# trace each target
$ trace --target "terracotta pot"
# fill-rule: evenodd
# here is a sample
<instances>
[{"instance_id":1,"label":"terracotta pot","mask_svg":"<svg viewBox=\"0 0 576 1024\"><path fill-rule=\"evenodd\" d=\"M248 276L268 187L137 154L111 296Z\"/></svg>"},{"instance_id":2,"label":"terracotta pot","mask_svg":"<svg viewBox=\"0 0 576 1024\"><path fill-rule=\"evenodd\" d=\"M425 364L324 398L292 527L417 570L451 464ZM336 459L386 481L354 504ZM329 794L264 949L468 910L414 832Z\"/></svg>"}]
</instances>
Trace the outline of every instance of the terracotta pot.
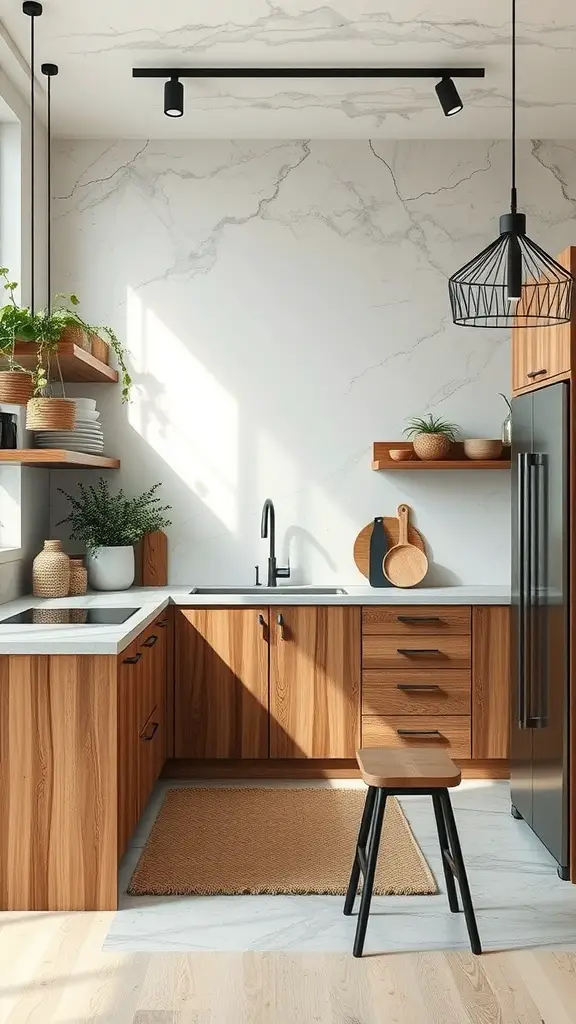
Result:
<instances>
[{"instance_id":1,"label":"terracotta pot","mask_svg":"<svg viewBox=\"0 0 576 1024\"><path fill-rule=\"evenodd\" d=\"M74 400L61 398L40 397L31 399L27 405L26 429L39 431L46 430L73 430L75 425L76 407Z\"/></svg>"},{"instance_id":2,"label":"terracotta pot","mask_svg":"<svg viewBox=\"0 0 576 1024\"><path fill-rule=\"evenodd\" d=\"M106 364L109 364L109 355L110 351L108 343L92 332L90 336L91 342L91 351L93 356Z\"/></svg>"},{"instance_id":3,"label":"terracotta pot","mask_svg":"<svg viewBox=\"0 0 576 1024\"><path fill-rule=\"evenodd\" d=\"M65 327L60 337L61 342L71 343L91 353L91 338L88 332L79 325L71 324Z\"/></svg>"},{"instance_id":4,"label":"terracotta pot","mask_svg":"<svg viewBox=\"0 0 576 1024\"><path fill-rule=\"evenodd\" d=\"M450 440L443 434L439 434L421 433L416 436L413 443L414 450L419 459L426 461L445 459L449 453L451 444Z\"/></svg>"},{"instance_id":5,"label":"terracotta pot","mask_svg":"<svg viewBox=\"0 0 576 1024\"><path fill-rule=\"evenodd\" d=\"M69 596L81 596L87 594L87 581L88 575L82 559L70 558L70 577Z\"/></svg>"},{"instance_id":6,"label":"terracotta pot","mask_svg":"<svg viewBox=\"0 0 576 1024\"><path fill-rule=\"evenodd\" d=\"M35 558L33 564L33 594L40 597L55 598L68 596L70 581L70 560L68 556L62 549L61 540L45 540L44 549Z\"/></svg>"},{"instance_id":7,"label":"terracotta pot","mask_svg":"<svg viewBox=\"0 0 576 1024\"><path fill-rule=\"evenodd\" d=\"M26 405L32 397L34 385L32 376L30 374L15 370L9 371L0 371L0 402L7 404Z\"/></svg>"}]
</instances>

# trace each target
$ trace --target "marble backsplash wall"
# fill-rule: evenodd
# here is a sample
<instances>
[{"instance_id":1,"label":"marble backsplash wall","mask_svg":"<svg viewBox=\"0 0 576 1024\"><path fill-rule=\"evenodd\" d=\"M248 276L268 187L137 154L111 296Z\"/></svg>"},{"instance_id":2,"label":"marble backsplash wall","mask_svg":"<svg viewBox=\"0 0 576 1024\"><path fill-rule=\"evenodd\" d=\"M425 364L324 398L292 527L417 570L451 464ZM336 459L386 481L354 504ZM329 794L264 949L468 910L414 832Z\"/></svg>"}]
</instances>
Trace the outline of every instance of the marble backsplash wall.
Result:
<instances>
[{"instance_id":1,"label":"marble backsplash wall","mask_svg":"<svg viewBox=\"0 0 576 1024\"><path fill-rule=\"evenodd\" d=\"M356 532L377 514L393 514L399 501L408 501L430 547L432 583L507 583L509 576L509 476L501 473L383 474L370 471L371 440L400 438L406 416L432 412L460 423L464 436L498 436L505 408L498 392L511 389L507 333L457 328L451 324L446 276L495 237L509 189L509 146L506 142L260 141L74 140L57 142L54 215L55 282L60 290L78 292L87 319L111 323L128 346L135 385L133 403L122 408L117 388L74 388L99 399L108 451L121 457L123 469L112 477L132 492L162 480L165 499L173 506L170 534L170 580L176 583L251 582L255 563L265 564L266 543L259 538L261 502L269 495L276 502L279 562L292 565L293 582L361 583L351 556ZM576 143L521 143L518 179L532 237L555 252L575 241ZM63 505L57 487L73 484L71 473L51 473L53 523L61 517Z\"/></svg>"}]
</instances>

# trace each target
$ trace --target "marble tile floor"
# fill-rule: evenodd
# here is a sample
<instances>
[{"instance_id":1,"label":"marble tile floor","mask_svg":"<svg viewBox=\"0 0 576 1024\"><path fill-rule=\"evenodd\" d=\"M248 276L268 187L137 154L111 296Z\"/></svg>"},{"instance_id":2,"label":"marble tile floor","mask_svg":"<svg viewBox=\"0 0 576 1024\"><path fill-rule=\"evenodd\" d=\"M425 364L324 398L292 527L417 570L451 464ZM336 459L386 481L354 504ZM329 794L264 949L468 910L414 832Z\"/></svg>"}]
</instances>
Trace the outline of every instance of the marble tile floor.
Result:
<instances>
[{"instance_id":1,"label":"marble tile floor","mask_svg":"<svg viewBox=\"0 0 576 1024\"><path fill-rule=\"evenodd\" d=\"M356 918L343 918L341 896L129 897L125 892L167 788L192 783L164 781L158 784L120 868L121 901L104 943L104 950L131 952L268 951L338 953L351 951ZM511 818L508 783L467 781L452 796L484 950L549 949L576 950L576 887L557 878L555 862L524 822ZM438 881L439 896L374 898L364 955L392 952L469 949L463 914L449 913L430 798L413 797L400 800L415 835ZM339 780L335 782L238 782L243 785L363 785ZM204 785L232 785L221 782ZM381 850L385 856L385 838Z\"/></svg>"}]
</instances>

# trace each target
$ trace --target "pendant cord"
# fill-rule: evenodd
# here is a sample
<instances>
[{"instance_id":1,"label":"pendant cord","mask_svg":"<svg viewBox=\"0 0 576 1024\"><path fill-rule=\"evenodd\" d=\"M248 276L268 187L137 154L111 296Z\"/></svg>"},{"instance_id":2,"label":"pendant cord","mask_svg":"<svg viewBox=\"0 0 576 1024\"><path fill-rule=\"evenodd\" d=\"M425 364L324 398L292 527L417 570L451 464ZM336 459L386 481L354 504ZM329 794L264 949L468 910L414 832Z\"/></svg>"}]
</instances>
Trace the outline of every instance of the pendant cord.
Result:
<instances>
[{"instance_id":1,"label":"pendant cord","mask_svg":"<svg viewBox=\"0 0 576 1024\"><path fill-rule=\"evenodd\" d=\"M30 48L31 66L30 70L31 80L30 107L30 157L31 161L30 174L31 191L30 202L30 213L31 221L30 244L31 248L30 255L31 278L30 283L30 306L33 316L35 312L35 25L35 16L31 16L31 31Z\"/></svg>"},{"instance_id":2,"label":"pendant cord","mask_svg":"<svg viewBox=\"0 0 576 1024\"><path fill-rule=\"evenodd\" d=\"M51 255L52 249L51 204L51 75L47 75L47 80L47 302L48 314L50 317L52 310L52 278Z\"/></svg>"},{"instance_id":3,"label":"pendant cord","mask_svg":"<svg viewBox=\"0 0 576 1024\"><path fill-rule=\"evenodd\" d=\"M512 29L511 33L512 45L511 61L512 83L511 97L512 99L511 122L512 144L511 175L511 211L514 215L517 211L516 168L516 0L512 0Z\"/></svg>"}]
</instances>

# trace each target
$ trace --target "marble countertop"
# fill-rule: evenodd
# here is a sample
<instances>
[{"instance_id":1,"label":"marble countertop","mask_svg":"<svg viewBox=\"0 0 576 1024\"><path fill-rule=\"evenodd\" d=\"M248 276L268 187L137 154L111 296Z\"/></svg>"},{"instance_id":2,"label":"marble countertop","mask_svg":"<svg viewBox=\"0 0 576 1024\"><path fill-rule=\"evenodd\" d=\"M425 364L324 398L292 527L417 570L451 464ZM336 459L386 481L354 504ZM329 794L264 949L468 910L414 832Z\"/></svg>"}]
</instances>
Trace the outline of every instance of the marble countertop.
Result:
<instances>
[{"instance_id":1,"label":"marble countertop","mask_svg":"<svg viewBox=\"0 0 576 1024\"><path fill-rule=\"evenodd\" d=\"M436 588L393 589L375 590L369 587L355 586L343 587L344 593L326 595L291 593L290 587L278 587L275 594L260 594L255 590L240 594L208 595L190 594L191 585L153 588L133 588L121 592L91 593L83 597L47 600L28 596L0 606L0 654L118 654L170 604L194 607L241 607L279 605L505 605L510 603L510 588L506 586L451 586ZM137 612L121 625L25 625L3 624L3 620L27 608L56 608L121 607L138 607Z\"/></svg>"}]
</instances>

